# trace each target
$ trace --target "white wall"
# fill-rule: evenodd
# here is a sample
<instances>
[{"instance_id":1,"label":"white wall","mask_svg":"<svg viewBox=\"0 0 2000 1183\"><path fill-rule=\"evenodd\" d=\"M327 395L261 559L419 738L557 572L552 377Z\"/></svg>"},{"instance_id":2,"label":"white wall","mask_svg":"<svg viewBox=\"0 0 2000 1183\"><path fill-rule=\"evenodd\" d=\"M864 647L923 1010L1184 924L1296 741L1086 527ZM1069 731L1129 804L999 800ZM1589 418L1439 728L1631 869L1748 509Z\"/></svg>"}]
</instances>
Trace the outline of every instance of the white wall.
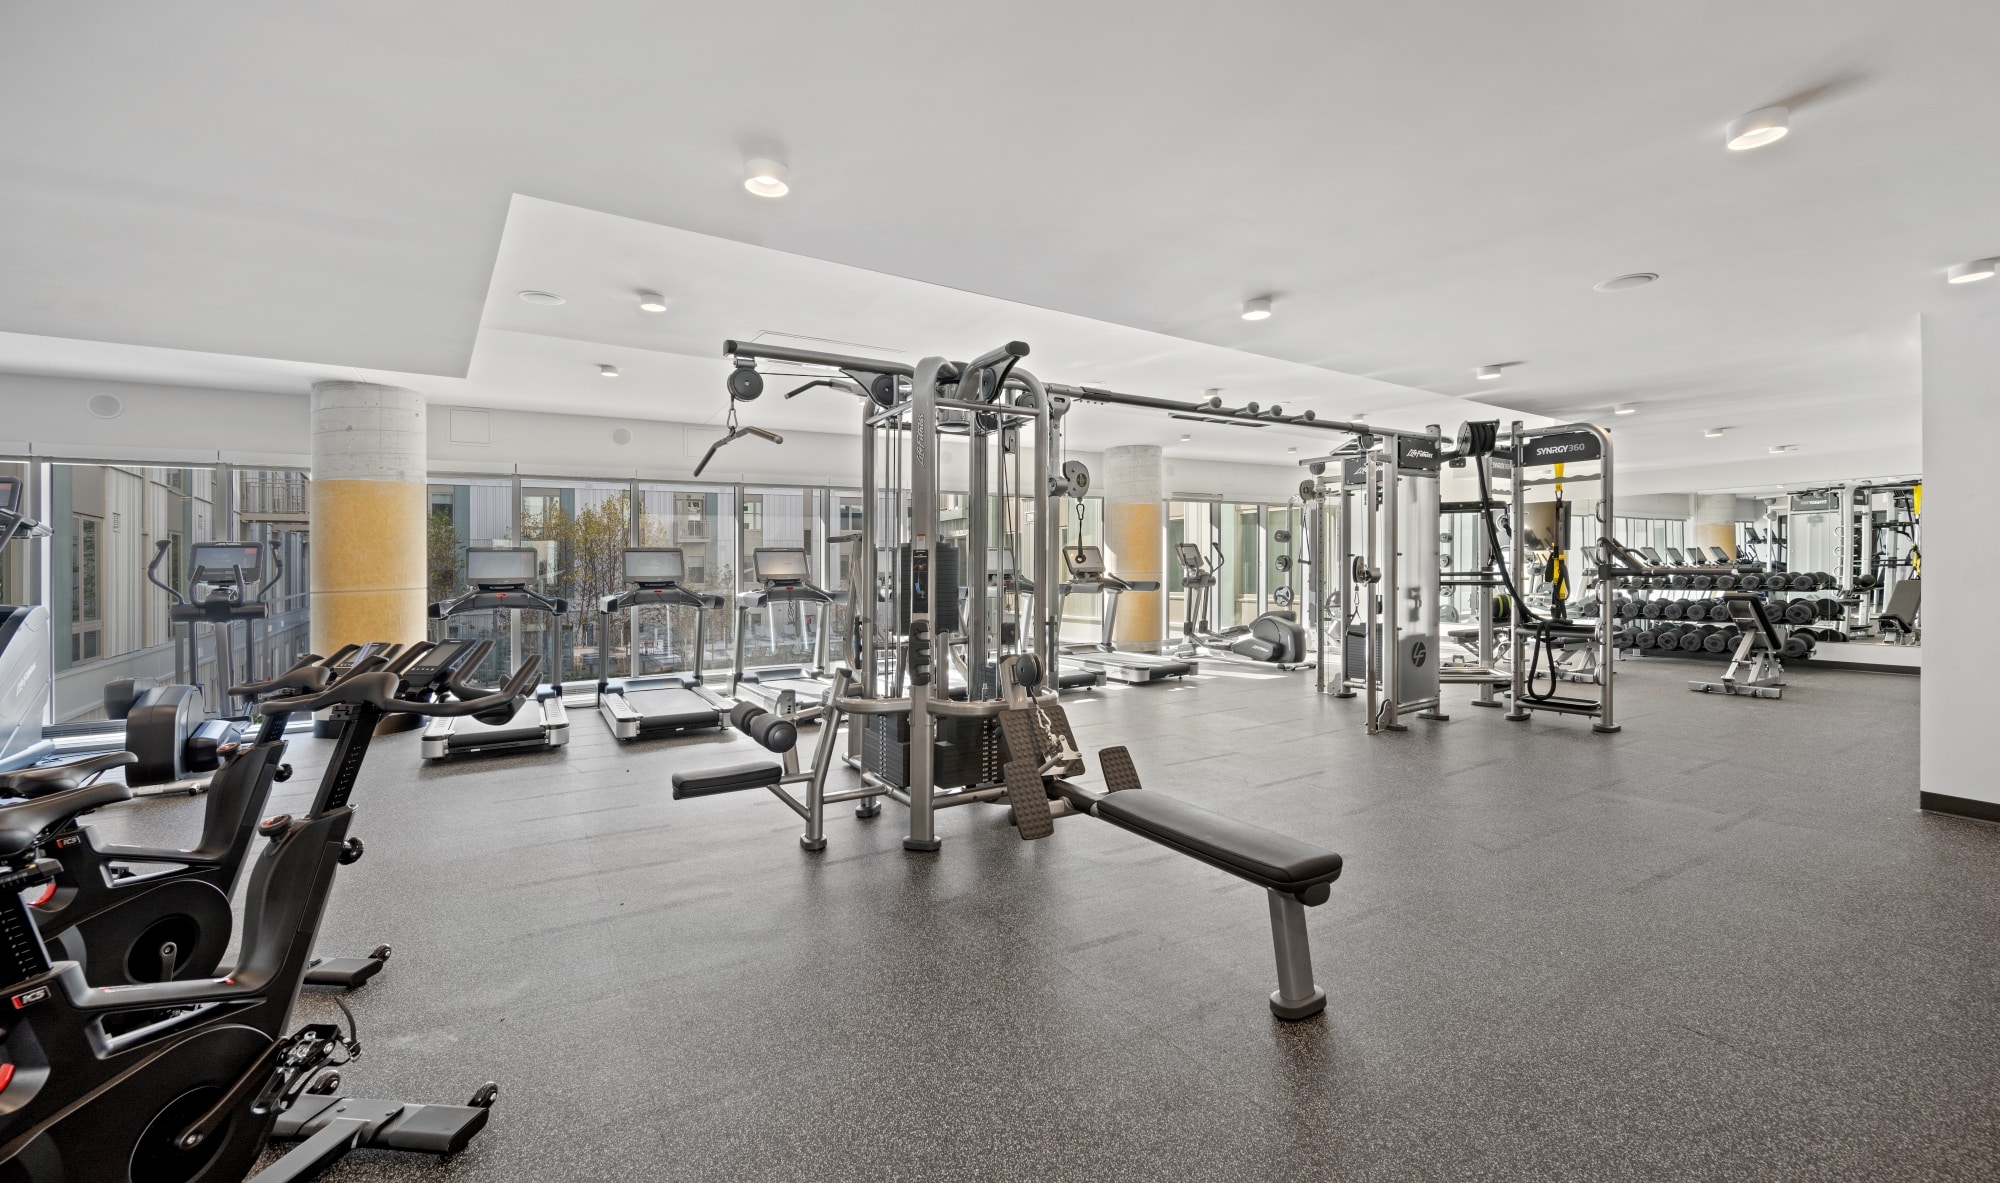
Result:
<instances>
[{"instance_id":1,"label":"white wall","mask_svg":"<svg viewBox=\"0 0 2000 1183\"><path fill-rule=\"evenodd\" d=\"M1989 737L1993 722L1993 673L2000 668L2000 635L1991 627L1989 606L1994 588L2000 588L2000 552L1993 523L2000 520L2000 480L1995 479L1996 441L2000 441L2000 313L1954 312L1923 317L1924 512L1923 519L1925 593L1921 613L1928 638L1920 712L1920 783L1926 805L2000 818L2000 768L1994 761ZM1936 802L1933 794L1957 800Z\"/></svg>"},{"instance_id":2,"label":"white wall","mask_svg":"<svg viewBox=\"0 0 2000 1183\"><path fill-rule=\"evenodd\" d=\"M222 462L251 467L304 466L309 460L309 410L307 397L80 379L0 374L0 453L60 458L203 464ZM98 418L89 408L95 396L114 397L122 408L114 418Z\"/></svg>"}]
</instances>

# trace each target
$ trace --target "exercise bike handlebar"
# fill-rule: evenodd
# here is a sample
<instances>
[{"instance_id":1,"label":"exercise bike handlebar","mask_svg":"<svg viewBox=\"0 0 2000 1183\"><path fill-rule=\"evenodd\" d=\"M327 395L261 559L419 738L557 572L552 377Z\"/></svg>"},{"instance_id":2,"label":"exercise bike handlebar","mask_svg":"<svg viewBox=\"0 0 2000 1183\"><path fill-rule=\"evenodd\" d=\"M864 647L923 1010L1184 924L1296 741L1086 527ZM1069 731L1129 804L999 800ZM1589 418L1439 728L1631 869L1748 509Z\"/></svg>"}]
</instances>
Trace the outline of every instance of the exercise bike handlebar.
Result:
<instances>
[{"instance_id":1,"label":"exercise bike handlebar","mask_svg":"<svg viewBox=\"0 0 2000 1183\"><path fill-rule=\"evenodd\" d=\"M172 539L156 542L156 554L147 569L147 577L149 581L169 594L172 598L175 605L185 605L187 601L179 589L159 579L158 570L173 546Z\"/></svg>"},{"instance_id":2,"label":"exercise bike handlebar","mask_svg":"<svg viewBox=\"0 0 2000 1183\"><path fill-rule=\"evenodd\" d=\"M314 697L284 700L284 708L293 711L315 711L338 705L371 705L387 713L406 713L430 717L450 717L500 715L510 719L531 694L541 667L540 655L532 655L518 668L506 684L490 694L467 700L421 702L396 698L401 682L399 676L379 666L350 674ZM370 658L364 665L381 659Z\"/></svg>"}]
</instances>

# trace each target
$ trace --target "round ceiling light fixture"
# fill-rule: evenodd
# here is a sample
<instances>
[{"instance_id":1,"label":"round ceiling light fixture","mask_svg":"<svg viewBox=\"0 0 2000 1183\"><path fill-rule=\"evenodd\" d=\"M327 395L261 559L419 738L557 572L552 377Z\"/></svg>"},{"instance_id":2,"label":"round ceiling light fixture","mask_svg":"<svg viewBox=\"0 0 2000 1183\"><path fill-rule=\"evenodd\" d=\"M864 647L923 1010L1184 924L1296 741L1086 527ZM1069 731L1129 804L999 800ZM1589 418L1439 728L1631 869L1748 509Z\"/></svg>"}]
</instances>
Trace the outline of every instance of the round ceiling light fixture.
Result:
<instances>
[{"instance_id":1,"label":"round ceiling light fixture","mask_svg":"<svg viewBox=\"0 0 2000 1183\"><path fill-rule=\"evenodd\" d=\"M1179 437L1181 442L1190 442L1192 438L1191 434L1183 434Z\"/></svg>"},{"instance_id":2,"label":"round ceiling light fixture","mask_svg":"<svg viewBox=\"0 0 2000 1183\"><path fill-rule=\"evenodd\" d=\"M1976 260L1956 265L1947 270L1947 281L1952 284L1962 284L1975 282L1990 278L2000 269L2000 257Z\"/></svg>"},{"instance_id":3,"label":"round ceiling light fixture","mask_svg":"<svg viewBox=\"0 0 2000 1183\"><path fill-rule=\"evenodd\" d=\"M1476 380L1487 381L1500 379L1504 373L1504 367L1498 364L1481 366L1475 372Z\"/></svg>"},{"instance_id":4,"label":"round ceiling light fixture","mask_svg":"<svg viewBox=\"0 0 2000 1183\"><path fill-rule=\"evenodd\" d=\"M667 302L664 296L657 292L648 290L643 290L638 293L638 305L641 310L654 313L664 312L667 307Z\"/></svg>"},{"instance_id":5,"label":"round ceiling light fixture","mask_svg":"<svg viewBox=\"0 0 2000 1183\"><path fill-rule=\"evenodd\" d=\"M1659 279L1659 274L1650 272L1637 272L1617 276L1594 285L1593 290L1600 292L1617 292L1645 286Z\"/></svg>"},{"instance_id":6,"label":"round ceiling light fixture","mask_svg":"<svg viewBox=\"0 0 2000 1183\"><path fill-rule=\"evenodd\" d=\"M1726 429L1722 428L1711 428L1704 431L1705 438L1715 439L1724 437Z\"/></svg>"},{"instance_id":7,"label":"round ceiling light fixture","mask_svg":"<svg viewBox=\"0 0 2000 1183\"><path fill-rule=\"evenodd\" d=\"M1789 110L1782 106L1772 106L1753 111L1728 124L1725 136L1726 147L1732 151L1748 151L1774 143L1788 134Z\"/></svg>"},{"instance_id":8,"label":"round ceiling light fixture","mask_svg":"<svg viewBox=\"0 0 2000 1183\"><path fill-rule=\"evenodd\" d=\"M531 304L546 306L554 306L566 303L564 298L556 294L544 291L534 290L528 290L517 293L520 299Z\"/></svg>"},{"instance_id":9,"label":"round ceiling light fixture","mask_svg":"<svg viewBox=\"0 0 2000 1183\"><path fill-rule=\"evenodd\" d=\"M1769 454L1783 454L1797 451L1797 445L1787 444L1769 447Z\"/></svg>"},{"instance_id":10,"label":"round ceiling light fixture","mask_svg":"<svg viewBox=\"0 0 2000 1183\"><path fill-rule=\"evenodd\" d=\"M1638 409L1636 405L1628 404L1622 404L1613 408L1614 415L1628 415L1636 413Z\"/></svg>"},{"instance_id":11,"label":"round ceiling light fixture","mask_svg":"<svg viewBox=\"0 0 2000 1183\"><path fill-rule=\"evenodd\" d=\"M1267 295L1254 298L1245 302L1241 312L1241 318L1247 321L1261 321L1271 317L1273 309L1273 298Z\"/></svg>"},{"instance_id":12,"label":"round ceiling light fixture","mask_svg":"<svg viewBox=\"0 0 2000 1183\"><path fill-rule=\"evenodd\" d=\"M124 405L118 397L108 394L96 394L87 401L87 408L93 416L103 419L110 419L118 417L124 409Z\"/></svg>"},{"instance_id":13,"label":"round ceiling light fixture","mask_svg":"<svg viewBox=\"0 0 2000 1183\"><path fill-rule=\"evenodd\" d=\"M617 366L610 364L599 364L598 369L601 377L609 379L614 379L620 377L620 372Z\"/></svg>"},{"instance_id":14,"label":"round ceiling light fixture","mask_svg":"<svg viewBox=\"0 0 2000 1183\"><path fill-rule=\"evenodd\" d=\"M633 435L630 429L625 427L618 427L611 432L611 441L618 446L628 446L632 441Z\"/></svg>"},{"instance_id":15,"label":"round ceiling light fixture","mask_svg":"<svg viewBox=\"0 0 2000 1183\"><path fill-rule=\"evenodd\" d=\"M1288 447L1286 450L1288 454L1296 454L1299 449L1295 446L1293 447Z\"/></svg>"},{"instance_id":16,"label":"round ceiling light fixture","mask_svg":"<svg viewBox=\"0 0 2000 1183\"><path fill-rule=\"evenodd\" d=\"M781 162L765 157L758 157L746 160L744 186L748 192L761 197L776 198L786 195L789 191L789 175L787 167Z\"/></svg>"}]
</instances>

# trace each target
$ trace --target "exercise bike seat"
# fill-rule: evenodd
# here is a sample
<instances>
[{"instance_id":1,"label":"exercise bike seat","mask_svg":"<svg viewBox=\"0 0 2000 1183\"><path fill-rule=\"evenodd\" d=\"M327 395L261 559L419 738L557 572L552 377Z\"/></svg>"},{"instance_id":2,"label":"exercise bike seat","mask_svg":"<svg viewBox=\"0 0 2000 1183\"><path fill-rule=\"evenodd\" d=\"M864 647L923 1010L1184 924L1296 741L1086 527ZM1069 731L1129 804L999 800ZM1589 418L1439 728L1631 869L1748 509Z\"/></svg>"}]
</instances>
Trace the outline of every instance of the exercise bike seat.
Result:
<instances>
[{"instance_id":1,"label":"exercise bike seat","mask_svg":"<svg viewBox=\"0 0 2000 1183\"><path fill-rule=\"evenodd\" d=\"M13 859L32 850L45 832L79 815L103 806L127 800L131 797L130 787L120 782L112 781L74 788L33 799L0 805L0 859Z\"/></svg>"},{"instance_id":2,"label":"exercise bike seat","mask_svg":"<svg viewBox=\"0 0 2000 1183\"><path fill-rule=\"evenodd\" d=\"M127 750L86 757L61 763L31 767L0 773L0 797L40 798L55 793L76 789L87 779L110 769L135 764L139 758Z\"/></svg>"}]
</instances>

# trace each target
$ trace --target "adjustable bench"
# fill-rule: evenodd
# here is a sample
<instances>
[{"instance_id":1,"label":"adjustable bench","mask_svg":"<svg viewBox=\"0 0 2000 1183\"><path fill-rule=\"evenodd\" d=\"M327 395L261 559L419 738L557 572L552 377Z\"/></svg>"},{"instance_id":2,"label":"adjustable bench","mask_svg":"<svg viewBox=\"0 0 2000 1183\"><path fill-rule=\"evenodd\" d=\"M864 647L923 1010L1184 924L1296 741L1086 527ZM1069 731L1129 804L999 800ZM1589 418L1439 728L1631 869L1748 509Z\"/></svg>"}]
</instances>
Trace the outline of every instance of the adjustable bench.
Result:
<instances>
[{"instance_id":1,"label":"adjustable bench","mask_svg":"<svg viewBox=\"0 0 2000 1183\"><path fill-rule=\"evenodd\" d=\"M1344 865L1341 856L1290 836L1232 818L1162 794L1143 791L1128 750L1121 745L1099 751L1107 791L1098 794L1067 779L1085 771L1061 704L1046 698L1002 713L1008 795L1021 838L1029 841L1053 834L1055 817L1083 812L1260 886L1267 891L1279 987L1268 999L1273 1015L1291 1022L1323 1012L1327 996L1314 982L1304 908L1325 903Z\"/></svg>"},{"instance_id":2,"label":"adjustable bench","mask_svg":"<svg viewBox=\"0 0 2000 1183\"><path fill-rule=\"evenodd\" d=\"M1780 656L1785 650L1786 640L1779 633L1767 613L1763 601L1754 595L1729 591L1722 598L1732 621L1741 631L1729 664L1718 682L1690 681L1687 687L1692 691L1780 699L1784 683Z\"/></svg>"}]
</instances>

